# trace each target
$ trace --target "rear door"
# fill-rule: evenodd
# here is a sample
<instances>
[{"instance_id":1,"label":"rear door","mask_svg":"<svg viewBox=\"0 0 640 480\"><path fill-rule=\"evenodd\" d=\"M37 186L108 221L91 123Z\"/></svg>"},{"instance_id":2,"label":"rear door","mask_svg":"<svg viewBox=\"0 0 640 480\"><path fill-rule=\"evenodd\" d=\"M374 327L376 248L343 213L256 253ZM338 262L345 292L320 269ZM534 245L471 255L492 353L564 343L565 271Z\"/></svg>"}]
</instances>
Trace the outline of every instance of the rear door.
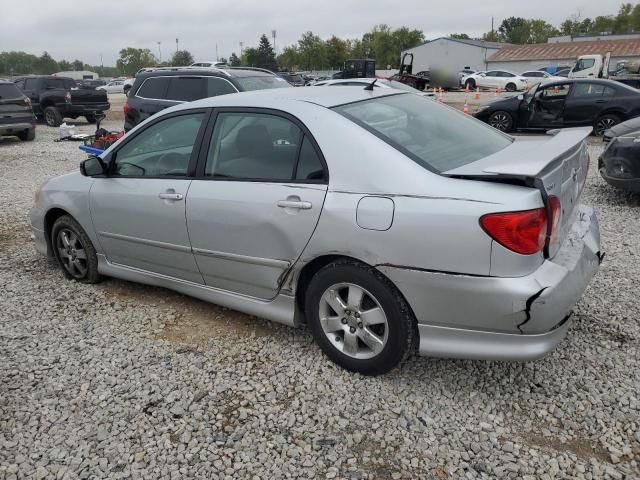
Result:
<instances>
[{"instance_id":1,"label":"rear door","mask_svg":"<svg viewBox=\"0 0 640 480\"><path fill-rule=\"evenodd\" d=\"M605 109L610 101L614 96L616 92L614 88L600 83L581 82L575 84L567 100L565 110L565 126L581 126L594 125L597 118L602 110Z\"/></svg>"},{"instance_id":2,"label":"rear door","mask_svg":"<svg viewBox=\"0 0 640 480\"><path fill-rule=\"evenodd\" d=\"M206 133L196 179L192 183L187 198L187 224L194 254L205 282L209 286L262 299L270 299L276 296L285 273L296 261L308 242L317 224L326 194L328 174L320 151L307 129L297 120L283 113L257 109L220 109L214 125Z\"/></svg>"}]
</instances>

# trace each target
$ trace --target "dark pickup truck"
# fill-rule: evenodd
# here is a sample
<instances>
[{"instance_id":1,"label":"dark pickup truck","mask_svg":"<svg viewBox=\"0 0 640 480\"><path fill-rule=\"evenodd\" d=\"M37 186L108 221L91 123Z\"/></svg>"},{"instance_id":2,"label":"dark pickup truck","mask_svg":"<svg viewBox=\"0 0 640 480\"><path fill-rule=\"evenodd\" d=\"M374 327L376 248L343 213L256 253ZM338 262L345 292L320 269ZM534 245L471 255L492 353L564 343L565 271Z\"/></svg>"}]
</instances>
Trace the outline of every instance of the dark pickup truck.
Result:
<instances>
[{"instance_id":1,"label":"dark pickup truck","mask_svg":"<svg viewBox=\"0 0 640 480\"><path fill-rule=\"evenodd\" d=\"M46 76L30 76L14 79L15 84L30 98L36 117L44 119L48 126L59 126L65 117L75 119L83 115L89 123L96 123L96 115L110 108L106 91L102 90L80 89L74 80L66 77Z\"/></svg>"}]
</instances>

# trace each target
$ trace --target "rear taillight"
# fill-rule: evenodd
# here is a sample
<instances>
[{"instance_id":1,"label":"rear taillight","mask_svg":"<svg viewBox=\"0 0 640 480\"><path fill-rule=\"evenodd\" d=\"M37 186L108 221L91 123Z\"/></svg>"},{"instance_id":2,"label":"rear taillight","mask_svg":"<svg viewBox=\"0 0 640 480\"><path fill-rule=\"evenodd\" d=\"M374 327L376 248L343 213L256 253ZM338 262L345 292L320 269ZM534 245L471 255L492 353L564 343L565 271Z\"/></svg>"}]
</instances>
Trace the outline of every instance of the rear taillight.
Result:
<instances>
[{"instance_id":1,"label":"rear taillight","mask_svg":"<svg viewBox=\"0 0 640 480\"><path fill-rule=\"evenodd\" d=\"M130 107L126 101L123 107L123 111L126 116L129 113L130 109Z\"/></svg>"},{"instance_id":2,"label":"rear taillight","mask_svg":"<svg viewBox=\"0 0 640 480\"><path fill-rule=\"evenodd\" d=\"M486 214L480 218L480 224L487 234L496 241L505 247L519 254L528 255L536 253L540 251L544 248L547 234L547 214L545 208L541 208L533 210L496 213Z\"/></svg>"},{"instance_id":3,"label":"rear taillight","mask_svg":"<svg viewBox=\"0 0 640 480\"><path fill-rule=\"evenodd\" d=\"M548 201L550 217L548 228L548 233L550 244L558 242L559 228L561 221L562 213L560 200L555 196L549 196Z\"/></svg>"}]
</instances>

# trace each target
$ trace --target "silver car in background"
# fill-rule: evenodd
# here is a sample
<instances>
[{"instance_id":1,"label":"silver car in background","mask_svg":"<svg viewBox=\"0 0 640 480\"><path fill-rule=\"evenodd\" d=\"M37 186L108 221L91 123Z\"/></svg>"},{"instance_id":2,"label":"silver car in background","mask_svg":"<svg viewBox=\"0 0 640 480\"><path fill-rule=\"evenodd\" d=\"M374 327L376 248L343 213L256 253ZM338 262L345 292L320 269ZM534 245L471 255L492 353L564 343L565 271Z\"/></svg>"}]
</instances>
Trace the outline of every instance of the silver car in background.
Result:
<instances>
[{"instance_id":1,"label":"silver car in background","mask_svg":"<svg viewBox=\"0 0 640 480\"><path fill-rule=\"evenodd\" d=\"M545 138L512 138L450 108L413 94L391 89L336 87L251 92L217 97L172 107L140 124L98 158L85 159L79 171L48 180L39 190L30 217L37 250L58 260L67 278L92 283L103 275L170 288L198 298L292 326L307 325L326 356L347 369L371 375L389 371L416 349L421 355L478 359L527 360L543 357L559 343L570 327L570 312L598 268L600 259L599 230L594 210L580 203L589 163L585 141L590 128L561 130Z\"/></svg>"}]
</instances>

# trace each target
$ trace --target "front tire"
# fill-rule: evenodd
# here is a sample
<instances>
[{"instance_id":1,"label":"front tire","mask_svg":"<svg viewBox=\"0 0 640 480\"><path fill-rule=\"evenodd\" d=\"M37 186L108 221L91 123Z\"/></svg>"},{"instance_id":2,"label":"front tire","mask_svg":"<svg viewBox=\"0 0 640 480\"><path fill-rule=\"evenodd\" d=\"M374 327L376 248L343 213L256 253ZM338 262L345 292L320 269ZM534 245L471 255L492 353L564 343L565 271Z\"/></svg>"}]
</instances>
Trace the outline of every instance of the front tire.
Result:
<instances>
[{"instance_id":1,"label":"front tire","mask_svg":"<svg viewBox=\"0 0 640 480\"><path fill-rule=\"evenodd\" d=\"M416 323L408 305L396 288L377 270L355 261L344 260L331 263L319 271L312 279L307 290L305 300L305 310L309 326L316 342L330 359L347 370L367 375L378 375L390 371L415 350L418 337Z\"/></svg>"},{"instance_id":2,"label":"front tire","mask_svg":"<svg viewBox=\"0 0 640 480\"><path fill-rule=\"evenodd\" d=\"M57 108L53 106L51 106L44 109L44 119L46 124L51 127L57 127L61 125L63 119L61 114Z\"/></svg>"},{"instance_id":3,"label":"front tire","mask_svg":"<svg viewBox=\"0 0 640 480\"><path fill-rule=\"evenodd\" d=\"M31 128L19 133L18 136L21 141L33 141L35 138L35 128Z\"/></svg>"},{"instance_id":4,"label":"front tire","mask_svg":"<svg viewBox=\"0 0 640 480\"><path fill-rule=\"evenodd\" d=\"M505 88L507 92L515 92L517 89L516 85L513 83L508 83Z\"/></svg>"},{"instance_id":5,"label":"front tire","mask_svg":"<svg viewBox=\"0 0 640 480\"><path fill-rule=\"evenodd\" d=\"M55 221L51 231L51 244L56 258L64 274L68 279L72 279L84 283L97 283L100 279L97 256L94 246L86 233L75 219L68 215L63 215Z\"/></svg>"},{"instance_id":6,"label":"front tire","mask_svg":"<svg viewBox=\"0 0 640 480\"><path fill-rule=\"evenodd\" d=\"M96 119L95 115L85 115L85 117L86 121L90 124L95 124L97 120Z\"/></svg>"},{"instance_id":7,"label":"front tire","mask_svg":"<svg viewBox=\"0 0 640 480\"><path fill-rule=\"evenodd\" d=\"M487 123L493 127L503 132L508 132L512 130L513 126L513 118L509 112L503 111L496 111L489 116Z\"/></svg>"},{"instance_id":8,"label":"front tire","mask_svg":"<svg viewBox=\"0 0 640 480\"><path fill-rule=\"evenodd\" d=\"M620 123L621 119L617 116L612 114L607 114L602 116L597 119L594 128L594 134L597 136L603 136L606 130Z\"/></svg>"}]
</instances>

